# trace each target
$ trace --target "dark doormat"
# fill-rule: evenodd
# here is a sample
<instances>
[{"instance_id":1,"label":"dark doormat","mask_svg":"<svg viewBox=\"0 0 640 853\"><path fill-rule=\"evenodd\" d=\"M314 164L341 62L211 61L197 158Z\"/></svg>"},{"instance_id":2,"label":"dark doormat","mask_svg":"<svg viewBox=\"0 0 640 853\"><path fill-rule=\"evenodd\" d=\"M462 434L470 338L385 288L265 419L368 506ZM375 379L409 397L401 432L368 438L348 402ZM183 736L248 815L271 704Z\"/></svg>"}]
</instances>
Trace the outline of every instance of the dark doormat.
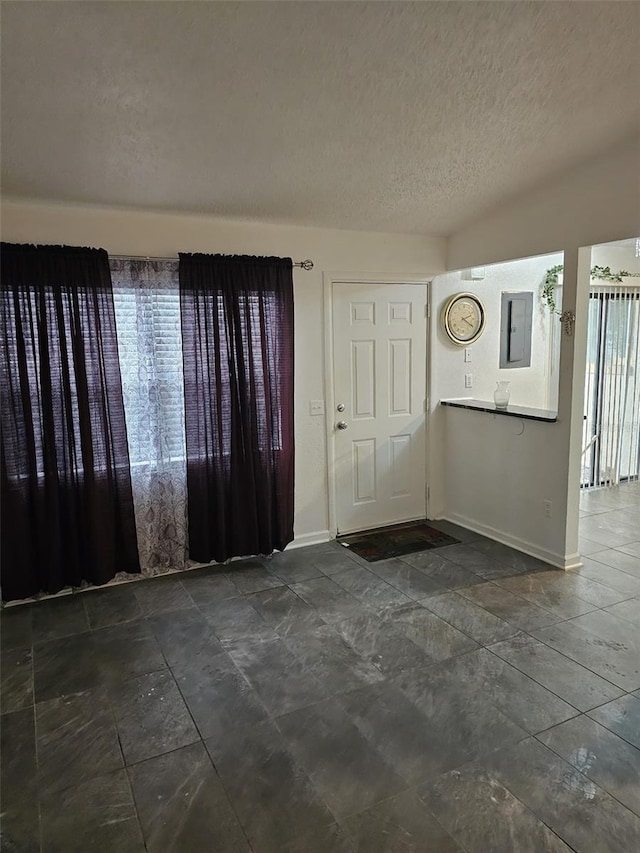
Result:
<instances>
[{"instance_id":1,"label":"dark doormat","mask_svg":"<svg viewBox=\"0 0 640 853\"><path fill-rule=\"evenodd\" d=\"M338 537L338 542L369 562L374 562L408 554L455 544L460 544L458 540L432 527L427 522L420 521L391 527L355 533Z\"/></svg>"}]
</instances>

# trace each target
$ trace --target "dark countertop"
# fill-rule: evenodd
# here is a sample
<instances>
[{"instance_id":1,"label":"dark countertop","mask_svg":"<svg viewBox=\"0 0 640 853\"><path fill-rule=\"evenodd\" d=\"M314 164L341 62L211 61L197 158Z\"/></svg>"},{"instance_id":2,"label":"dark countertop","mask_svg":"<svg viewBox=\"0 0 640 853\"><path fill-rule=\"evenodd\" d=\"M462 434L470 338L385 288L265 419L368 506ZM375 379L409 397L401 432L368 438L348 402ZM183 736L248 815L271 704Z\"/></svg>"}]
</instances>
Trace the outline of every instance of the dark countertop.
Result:
<instances>
[{"instance_id":1,"label":"dark countertop","mask_svg":"<svg viewBox=\"0 0 640 853\"><path fill-rule=\"evenodd\" d=\"M513 405L509 404L507 408L497 408L493 402L478 400L470 398L461 398L457 399L450 399L440 400L440 405L479 411L494 414L514 417L552 423L557 422L557 412L549 410Z\"/></svg>"}]
</instances>

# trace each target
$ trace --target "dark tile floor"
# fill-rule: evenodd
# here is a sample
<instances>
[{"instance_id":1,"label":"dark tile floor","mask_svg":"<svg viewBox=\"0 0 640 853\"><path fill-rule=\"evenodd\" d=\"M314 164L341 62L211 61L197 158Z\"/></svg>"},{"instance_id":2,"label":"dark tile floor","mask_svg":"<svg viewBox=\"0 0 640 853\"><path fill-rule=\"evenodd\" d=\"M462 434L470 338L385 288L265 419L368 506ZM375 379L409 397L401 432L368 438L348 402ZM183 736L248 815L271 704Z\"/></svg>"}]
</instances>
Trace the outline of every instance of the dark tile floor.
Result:
<instances>
[{"instance_id":1,"label":"dark tile floor","mask_svg":"<svg viewBox=\"0 0 640 853\"><path fill-rule=\"evenodd\" d=\"M562 573L510 549L458 529L462 544L379 563L366 563L334 543L256 560L75 594L2 611L2 850L13 853L136 853L228 853L412 853L577 851L587 853L633 853L640 850L640 494L637 487L584 496L581 526L591 555L579 571Z\"/></svg>"}]
</instances>

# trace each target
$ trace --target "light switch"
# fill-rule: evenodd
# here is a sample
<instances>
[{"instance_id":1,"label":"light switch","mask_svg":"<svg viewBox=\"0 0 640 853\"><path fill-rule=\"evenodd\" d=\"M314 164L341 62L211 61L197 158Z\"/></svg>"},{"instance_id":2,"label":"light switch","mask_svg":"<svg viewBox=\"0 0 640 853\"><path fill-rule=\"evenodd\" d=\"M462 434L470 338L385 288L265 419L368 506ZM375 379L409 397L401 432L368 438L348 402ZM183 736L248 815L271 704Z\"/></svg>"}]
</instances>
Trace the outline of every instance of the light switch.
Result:
<instances>
[{"instance_id":1,"label":"light switch","mask_svg":"<svg viewBox=\"0 0 640 853\"><path fill-rule=\"evenodd\" d=\"M311 416L315 416L324 415L325 411L325 405L323 400L317 400L313 401L310 401L309 408L309 412Z\"/></svg>"},{"instance_id":2,"label":"light switch","mask_svg":"<svg viewBox=\"0 0 640 853\"><path fill-rule=\"evenodd\" d=\"M472 388L473 384L473 379L472 374L468 373L469 374L465 374L465 388L469 389Z\"/></svg>"},{"instance_id":3,"label":"light switch","mask_svg":"<svg viewBox=\"0 0 640 853\"><path fill-rule=\"evenodd\" d=\"M472 360L472 356L471 349L470 347L466 347L464 351L464 359L465 363L470 363Z\"/></svg>"}]
</instances>

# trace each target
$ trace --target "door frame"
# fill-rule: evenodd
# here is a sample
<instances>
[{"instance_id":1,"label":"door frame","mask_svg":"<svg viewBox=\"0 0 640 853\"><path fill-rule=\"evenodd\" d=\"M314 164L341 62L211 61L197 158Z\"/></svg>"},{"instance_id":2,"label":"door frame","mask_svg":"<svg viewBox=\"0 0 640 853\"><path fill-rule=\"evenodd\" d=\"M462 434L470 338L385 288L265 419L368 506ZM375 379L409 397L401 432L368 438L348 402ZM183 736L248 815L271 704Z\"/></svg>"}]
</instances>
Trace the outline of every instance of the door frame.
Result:
<instances>
[{"instance_id":1,"label":"door frame","mask_svg":"<svg viewBox=\"0 0 640 853\"><path fill-rule=\"evenodd\" d=\"M429 496L430 440L429 417L430 413L431 357L431 286L434 275L423 276L421 275L361 273L357 274L326 271L323 275L324 341L325 359L324 384L326 406L325 417L327 460L328 523L330 536L333 540L337 534L336 468L335 435L334 424L336 403L334 381L333 321L334 285L362 285L373 284L390 285L426 285L426 315L425 319L426 349L425 390L425 503L427 518L429 514Z\"/></svg>"}]
</instances>

